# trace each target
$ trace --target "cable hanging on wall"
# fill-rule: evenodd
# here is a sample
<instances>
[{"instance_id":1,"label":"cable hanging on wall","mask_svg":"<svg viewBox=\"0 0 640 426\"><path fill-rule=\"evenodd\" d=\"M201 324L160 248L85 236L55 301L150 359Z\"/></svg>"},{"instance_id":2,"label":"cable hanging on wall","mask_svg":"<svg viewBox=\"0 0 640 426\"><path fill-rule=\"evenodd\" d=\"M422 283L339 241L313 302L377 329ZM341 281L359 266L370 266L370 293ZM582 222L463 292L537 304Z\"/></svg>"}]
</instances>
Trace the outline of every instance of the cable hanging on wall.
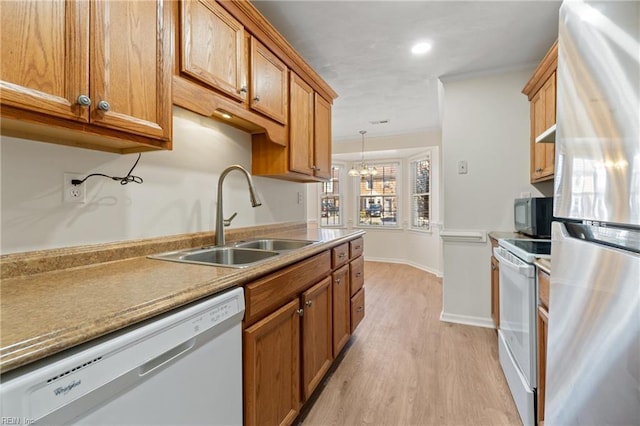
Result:
<instances>
[{"instance_id":1,"label":"cable hanging on wall","mask_svg":"<svg viewBox=\"0 0 640 426\"><path fill-rule=\"evenodd\" d=\"M141 177L137 176L131 174L137 165L141 157L141 153L139 153L138 157L132 167L129 171L126 176L122 177L115 177L100 173L93 173L88 175L81 180L77 179L74 179L71 181L72 185L79 185L85 182L89 178L94 176L98 176L108 178L117 181L119 181L121 185L125 185L132 182L139 184L143 184L143 180Z\"/></svg>"}]
</instances>

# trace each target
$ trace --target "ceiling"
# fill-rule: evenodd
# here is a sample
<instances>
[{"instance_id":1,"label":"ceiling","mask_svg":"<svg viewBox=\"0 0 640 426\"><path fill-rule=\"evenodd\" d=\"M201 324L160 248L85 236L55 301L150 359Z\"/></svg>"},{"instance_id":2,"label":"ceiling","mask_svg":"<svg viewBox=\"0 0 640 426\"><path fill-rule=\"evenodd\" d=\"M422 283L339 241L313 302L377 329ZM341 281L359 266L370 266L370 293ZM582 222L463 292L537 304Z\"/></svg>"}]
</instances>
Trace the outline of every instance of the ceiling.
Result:
<instances>
[{"instance_id":1,"label":"ceiling","mask_svg":"<svg viewBox=\"0 0 640 426\"><path fill-rule=\"evenodd\" d=\"M315 1L303 0L287 1L253 0L255 6L339 95L333 106L333 141L360 139L359 130L367 130L367 137L405 134L441 128L438 97L438 79L457 78L501 70L534 67L541 59L557 37L559 1ZM412 55L410 47L419 40L428 40L432 45L431 51L421 56ZM388 120L386 124L371 123Z\"/></svg>"}]
</instances>

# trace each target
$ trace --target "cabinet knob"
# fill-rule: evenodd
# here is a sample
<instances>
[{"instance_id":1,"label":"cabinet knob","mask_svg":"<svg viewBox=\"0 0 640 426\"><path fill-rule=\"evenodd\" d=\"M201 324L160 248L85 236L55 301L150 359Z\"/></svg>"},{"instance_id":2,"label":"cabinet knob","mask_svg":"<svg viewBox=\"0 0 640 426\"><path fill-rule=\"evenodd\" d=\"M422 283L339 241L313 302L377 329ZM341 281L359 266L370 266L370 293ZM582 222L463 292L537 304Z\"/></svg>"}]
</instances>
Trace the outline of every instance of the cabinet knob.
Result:
<instances>
[{"instance_id":1,"label":"cabinet knob","mask_svg":"<svg viewBox=\"0 0 640 426\"><path fill-rule=\"evenodd\" d=\"M357 309L357 311L358 313L363 311L363 307L361 306L360 305Z\"/></svg>"},{"instance_id":2,"label":"cabinet knob","mask_svg":"<svg viewBox=\"0 0 640 426\"><path fill-rule=\"evenodd\" d=\"M306 302L306 306L310 307L312 306L312 302L313 301L309 300L307 301Z\"/></svg>"},{"instance_id":3,"label":"cabinet knob","mask_svg":"<svg viewBox=\"0 0 640 426\"><path fill-rule=\"evenodd\" d=\"M360 272L358 272L354 275L359 278L360 277L362 276L362 273Z\"/></svg>"},{"instance_id":4,"label":"cabinet knob","mask_svg":"<svg viewBox=\"0 0 640 426\"><path fill-rule=\"evenodd\" d=\"M110 104L106 101L103 100L99 102L97 106L98 109L105 112L109 111L110 107Z\"/></svg>"},{"instance_id":5,"label":"cabinet knob","mask_svg":"<svg viewBox=\"0 0 640 426\"><path fill-rule=\"evenodd\" d=\"M340 253L338 256L338 258L342 259L343 258L346 256L346 253L342 252L344 253Z\"/></svg>"},{"instance_id":6,"label":"cabinet knob","mask_svg":"<svg viewBox=\"0 0 640 426\"><path fill-rule=\"evenodd\" d=\"M339 285L341 282L341 278L337 278L336 280L336 284Z\"/></svg>"},{"instance_id":7,"label":"cabinet knob","mask_svg":"<svg viewBox=\"0 0 640 426\"><path fill-rule=\"evenodd\" d=\"M253 101L258 102L260 101L260 97L256 95L253 99Z\"/></svg>"},{"instance_id":8,"label":"cabinet knob","mask_svg":"<svg viewBox=\"0 0 640 426\"><path fill-rule=\"evenodd\" d=\"M91 99L86 95L79 95L77 99L77 103L82 106L90 106L91 104Z\"/></svg>"},{"instance_id":9,"label":"cabinet knob","mask_svg":"<svg viewBox=\"0 0 640 426\"><path fill-rule=\"evenodd\" d=\"M493 270L494 272L497 268L496 269L495 265L491 265L492 272Z\"/></svg>"},{"instance_id":10,"label":"cabinet knob","mask_svg":"<svg viewBox=\"0 0 640 426\"><path fill-rule=\"evenodd\" d=\"M301 307L300 309L297 309L296 312L300 317L302 317L304 313L304 311Z\"/></svg>"},{"instance_id":11,"label":"cabinet knob","mask_svg":"<svg viewBox=\"0 0 640 426\"><path fill-rule=\"evenodd\" d=\"M248 90L246 86L243 86L240 88L240 92L243 93L247 93Z\"/></svg>"}]
</instances>

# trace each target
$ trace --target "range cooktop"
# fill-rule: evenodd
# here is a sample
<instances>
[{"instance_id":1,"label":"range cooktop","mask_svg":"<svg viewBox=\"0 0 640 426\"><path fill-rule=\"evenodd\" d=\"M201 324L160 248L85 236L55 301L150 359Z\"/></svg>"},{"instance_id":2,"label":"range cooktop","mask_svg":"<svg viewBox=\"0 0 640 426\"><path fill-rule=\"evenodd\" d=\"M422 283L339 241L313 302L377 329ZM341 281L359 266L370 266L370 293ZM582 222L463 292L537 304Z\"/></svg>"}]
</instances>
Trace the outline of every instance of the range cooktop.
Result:
<instances>
[{"instance_id":1,"label":"range cooktop","mask_svg":"<svg viewBox=\"0 0 640 426\"><path fill-rule=\"evenodd\" d=\"M550 258L551 248L551 240L531 239L499 239L499 245L505 248L518 257L528 263L533 263L536 258Z\"/></svg>"}]
</instances>

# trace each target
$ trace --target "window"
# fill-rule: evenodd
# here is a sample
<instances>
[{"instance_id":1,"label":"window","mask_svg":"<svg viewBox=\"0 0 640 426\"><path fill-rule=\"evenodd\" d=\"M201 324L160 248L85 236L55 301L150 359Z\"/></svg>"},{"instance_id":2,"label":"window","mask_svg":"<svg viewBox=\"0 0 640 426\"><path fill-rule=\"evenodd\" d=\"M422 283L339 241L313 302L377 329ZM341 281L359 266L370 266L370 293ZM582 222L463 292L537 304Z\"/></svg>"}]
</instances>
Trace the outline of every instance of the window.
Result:
<instances>
[{"instance_id":1,"label":"window","mask_svg":"<svg viewBox=\"0 0 640 426\"><path fill-rule=\"evenodd\" d=\"M411 220L411 228L415 229L426 230L430 230L430 208L431 194L430 190L431 180L431 165L430 156L426 155L410 162L410 188L411 198L410 202Z\"/></svg>"},{"instance_id":2,"label":"window","mask_svg":"<svg viewBox=\"0 0 640 426\"><path fill-rule=\"evenodd\" d=\"M376 168L378 174L361 177L358 187L359 194L358 203L358 209L359 213L358 220L358 225L383 226L397 227L398 205L398 198L397 177L399 173L399 163L380 163L369 165Z\"/></svg>"},{"instance_id":3,"label":"window","mask_svg":"<svg viewBox=\"0 0 640 426\"><path fill-rule=\"evenodd\" d=\"M341 185L340 178L343 167L339 165L332 165L331 178L326 182L322 183L320 204L321 208L320 223L321 226L341 226L343 214L341 208Z\"/></svg>"}]
</instances>

